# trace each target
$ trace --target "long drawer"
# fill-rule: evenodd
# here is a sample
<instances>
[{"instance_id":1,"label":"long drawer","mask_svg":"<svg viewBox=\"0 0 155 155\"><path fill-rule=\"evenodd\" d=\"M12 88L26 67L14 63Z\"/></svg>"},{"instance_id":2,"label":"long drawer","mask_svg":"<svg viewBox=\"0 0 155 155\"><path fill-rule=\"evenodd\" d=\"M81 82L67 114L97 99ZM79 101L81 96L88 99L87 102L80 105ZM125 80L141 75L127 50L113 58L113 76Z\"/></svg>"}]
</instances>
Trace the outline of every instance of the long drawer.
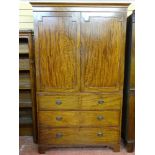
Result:
<instances>
[{"instance_id":1,"label":"long drawer","mask_svg":"<svg viewBox=\"0 0 155 155\"><path fill-rule=\"evenodd\" d=\"M119 141L119 130L116 128L63 128L51 129L41 128L39 131L39 144L60 145L97 145L101 145L111 143L118 143Z\"/></svg>"},{"instance_id":2,"label":"long drawer","mask_svg":"<svg viewBox=\"0 0 155 155\"><path fill-rule=\"evenodd\" d=\"M83 94L79 95L61 95L43 96L38 96L38 104L39 110L97 110L120 109L121 106L122 96L117 94L116 95L110 94L104 95L106 94L88 95Z\"/></svg>"},{"instance_id":3,"label":"long drawer","mask_svg":"<svg viewBox=\"0 0 155 155\"><path fill-rule=\"evenodd\" d=\"M119 126L120 122L120 112L118 111L40 111L38 112L39 120L39 126L44 127L74 127L72 126L79 127L93 127L112 126Z\"/></svg>"}]
</instances>

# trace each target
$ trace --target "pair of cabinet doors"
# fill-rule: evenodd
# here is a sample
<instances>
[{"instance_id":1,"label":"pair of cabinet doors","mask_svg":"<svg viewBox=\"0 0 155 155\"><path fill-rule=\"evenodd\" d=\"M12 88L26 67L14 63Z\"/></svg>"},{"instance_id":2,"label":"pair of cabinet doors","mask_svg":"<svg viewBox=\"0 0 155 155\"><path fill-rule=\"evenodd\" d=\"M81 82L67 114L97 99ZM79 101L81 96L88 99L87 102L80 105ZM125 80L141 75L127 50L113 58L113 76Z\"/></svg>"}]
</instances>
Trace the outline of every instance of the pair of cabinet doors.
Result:
<instances>
[{"instance_id":1,"label":"pair of cabinet doors","mask_svg":"<svg viewBox=\"0 0 155 155\"><path fill-rule=\"evenodd\" d=\"M35 40L35 50L37 86L37 91L44 92L103 92L118 91L122 89L123 81L124 59L125 25L125 21L121 13L109 12L39 12L35 18L35 36L37 36Z\"/></svg>"}]
</instances>

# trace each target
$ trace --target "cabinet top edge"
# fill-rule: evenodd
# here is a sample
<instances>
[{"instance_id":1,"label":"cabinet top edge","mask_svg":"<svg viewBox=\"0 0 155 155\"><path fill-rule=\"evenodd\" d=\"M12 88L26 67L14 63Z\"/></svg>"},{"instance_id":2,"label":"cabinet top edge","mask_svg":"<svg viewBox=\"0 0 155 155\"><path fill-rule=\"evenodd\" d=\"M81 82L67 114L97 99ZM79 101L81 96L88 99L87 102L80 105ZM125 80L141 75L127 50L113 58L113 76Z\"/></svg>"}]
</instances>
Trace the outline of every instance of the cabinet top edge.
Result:
<instances>
[{"instance_id":1,"label":"cabinet top edge","mask_svg":"<svg viewBox=\"0 0 155 155\"><path fill-rule=\"evenodd\" d=\"M91 7L89 6L98 7L103 7L101 6L106 7L127 7L132 3L117 3L101 2L82 2L84 3L80 2L35 2L31 1L30 3L32 6L33 7Z\"/></svg>"}]
</instances>

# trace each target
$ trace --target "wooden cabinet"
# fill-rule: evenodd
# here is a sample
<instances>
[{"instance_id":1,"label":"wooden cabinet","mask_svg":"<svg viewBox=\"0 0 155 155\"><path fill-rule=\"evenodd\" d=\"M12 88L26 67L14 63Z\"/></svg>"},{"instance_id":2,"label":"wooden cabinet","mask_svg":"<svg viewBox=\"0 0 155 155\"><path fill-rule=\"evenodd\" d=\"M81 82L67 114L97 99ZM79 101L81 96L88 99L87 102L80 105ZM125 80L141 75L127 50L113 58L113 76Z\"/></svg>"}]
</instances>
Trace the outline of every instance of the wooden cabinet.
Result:
<instances>
[{"instance_id":1,"label":"wooden cabinet","mask_svg":"<svg viewBox=\"0 0 155 155\"><path fill-rule=\"evenodd\" d=\"M122 136L126 145L127 149L128 152L132 152L134 151L135 139L135 14L133 11L133 14L128 17L127 24L127 31L126 48L125 71L124 90L123 108L122 131Z\"/></svg>"},{"instance_id":2,"label":"wooden cabinet","mask_svg":"<svg viewBox=\"0 0 155 155\"><path fill-rule=\"evenodd\" d=\"M36 81L38 132L39 153L44 153L48 147L61 147L100 146L107 146L112 147L115 151L119 151L120 147L120 135L122 100L123 94L124 66L126 20L127 4L109 4L102 3L98 4L84 3L42 3L32 2L33 12L35 24L34 23L35 53L36 75Z\"/></svg>"},{"instance_id":3,"label":"wooden cabinet","mask_svg":"<svg viewBox=\"0 0 155 155\"><path fill-rule=\"evenodd\" d=\"M20 30L19 35L19 135L22 136L26 136L33 135L34 142L38 141L37 140L36 123L36 110L35 105L36 107L35 98L35 81L34 62L34 54L32 42L33 40L33 34L31 30Z\"/></svg>"}]
</instances>

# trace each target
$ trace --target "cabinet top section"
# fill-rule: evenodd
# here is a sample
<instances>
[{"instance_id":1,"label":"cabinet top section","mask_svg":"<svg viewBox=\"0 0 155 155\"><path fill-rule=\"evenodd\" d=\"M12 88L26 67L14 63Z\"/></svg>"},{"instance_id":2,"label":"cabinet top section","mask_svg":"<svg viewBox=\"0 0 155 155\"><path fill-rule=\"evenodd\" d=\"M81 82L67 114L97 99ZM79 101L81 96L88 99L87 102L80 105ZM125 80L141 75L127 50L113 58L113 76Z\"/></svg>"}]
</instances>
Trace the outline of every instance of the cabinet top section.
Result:
<instances>
[{"instance_id":1,"label":"cabinet top section","mask_svg":"<svg viewBox=\"0 0 155 155\"><path fill-rule=\"evenodd\" d=\"M74 2L50 2L46 1L48 2L44 1L32 1L29 3L33 6L31 7L128 7L131 3L127 2L123 3L121 2L113 3L115 2L111 3L109 2L95 1L97 2L90 1L86 2L88 1L83 2L79 1L78 3L78 1Z\"/></svg>"},{"instance_id":2,"label":"cabinet top section","mask_svg":"<svg viewBox=\"0 0 155 155\"><path fill-rule=\"evenodd\" d=\"M40 12L57 11L70 11L72 12L87 11L105 11L111 12L110 11L114 12L118 12L123 11L127 12L127 9L130 3L107 3L103 2L97 3L92 3L88 2L83 3L77 2L76 3L70 2L72 3L67 2L63 2L59 3L55 2L30 2L33 8L33 12Z\"/></svg>"}]
</instances>

